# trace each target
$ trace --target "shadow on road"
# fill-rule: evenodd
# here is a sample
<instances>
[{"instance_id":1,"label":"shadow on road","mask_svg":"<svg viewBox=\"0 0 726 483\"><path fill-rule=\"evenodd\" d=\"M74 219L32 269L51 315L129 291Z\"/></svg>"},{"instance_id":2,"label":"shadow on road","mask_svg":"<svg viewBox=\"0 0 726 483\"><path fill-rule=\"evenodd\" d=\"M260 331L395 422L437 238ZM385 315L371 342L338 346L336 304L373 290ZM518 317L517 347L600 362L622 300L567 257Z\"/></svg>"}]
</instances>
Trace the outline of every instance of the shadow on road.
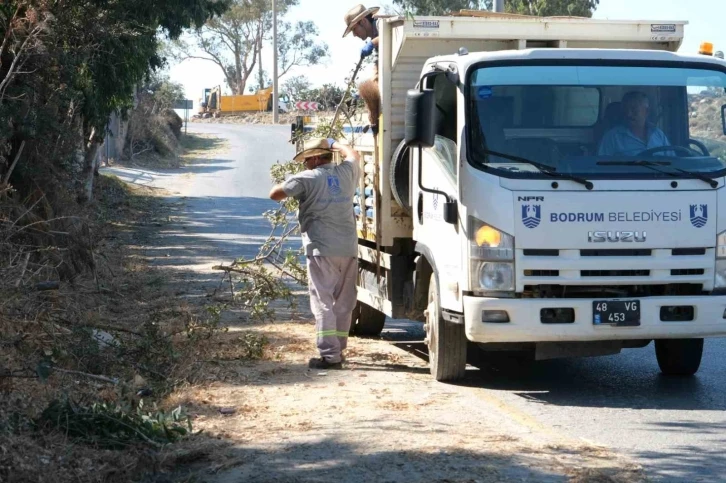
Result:
<instances>
[{"instance_id":1,"label":"shadow on road","mask_svg":"<svg viewBox=\"0 0 726 483\"><path fill-rule=\"evenodd\" d=\"M639 459L662 474L668 475L668 481L689 482L707 482L724 481L724 474L726 474L726 457L722 449L726 443L726 439L722 438L710 442L711 446L706 448L701 445L694 445L678 446L662 451L642 451L634 453ZM697 438L707 435L723 435L726 425L722 423L708 424L701 422L686 423L680 422L675 424L669 423L657 423L649 425L654 433L666 431L686 432L691 433Z\"/></svg>"},{"instance_id":2,"label":"shadow on road","mask_svg":"<svg viewBox=\"0 0 726 483\"><path fill-rule=\"evenodd\" d=\"M706 341L703 367L694 377L670 377L662 375L657 366L652 344L644 349L625 350L619 355L602 357L533 361L501 354L490 354L469 359L476 368L468 371L462 385L512 392L535 403L574 407L681 410L685 411L726 410L726 380L719 362L724 351L721 341ZM428 357L419 323L407 321L394 321L388 320L382 338L426 361Z\"/></svg>"},{"instance_id":3,"label":"shadow on road","mask_svg":"<svg viewBox=\"0 0 726 483\"><path fill-rule=\"evenodd\" d=\"M339 428L327 428L323 424L315 424L314 436L308 442L293 444L282 442L273 449L263 450L248 444L242 447L221 442L214 453L227 455L227 462L215 465L205 461L177 468L176 475L201 478L209 483L270 482L344 481L348 483L367 483L373 481L400 482L423 481L529 481L541 483L575 481L615 481L610 475L624 476L620 468L604 466L598 470L588 470L585 479L577 479L579 471L571 469L565 477L563 469L543 468L539 453L505 455L497 450L494 444L482 441L482 449L477 451L453 449L446 442L451 436L445 431L439 434L424 428L432 443L431 451L405 451L394 449L398 434L386 435L389 431L377 423L349 429L360 435L361 439L372 438L380 443L381 450L371 453L370 445L356 444L341 440L334 435ZM417 431L404 421L412 432ZM173 481L158 478L153 481ZM436 440L441 440L437 450Z\"/></svg>"}]
</instances>

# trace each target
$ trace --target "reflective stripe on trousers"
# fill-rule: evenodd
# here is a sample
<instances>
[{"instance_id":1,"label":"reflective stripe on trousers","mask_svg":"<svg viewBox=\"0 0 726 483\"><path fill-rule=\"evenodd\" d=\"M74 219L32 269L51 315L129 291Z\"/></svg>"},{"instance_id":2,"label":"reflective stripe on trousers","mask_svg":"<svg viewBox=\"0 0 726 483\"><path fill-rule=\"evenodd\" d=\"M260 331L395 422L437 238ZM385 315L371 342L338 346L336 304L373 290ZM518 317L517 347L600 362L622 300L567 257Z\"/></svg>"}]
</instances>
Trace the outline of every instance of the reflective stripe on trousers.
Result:
<instances>
[{"instance_id":1,"label":"reflective stripe on trousers","mask_svg":"<svg viewBox=\"0 0 726 483\"><path fill-rule=\"evenodd\" d=\"M347 346L347 342L351 321L351 315L357 301L356 289L357 267L357 257L335 257L309 256L307 260L311 310L316 319L317 345L321 356L333 363L341 362L341 353Z\"/></svg>"}]
</instances>

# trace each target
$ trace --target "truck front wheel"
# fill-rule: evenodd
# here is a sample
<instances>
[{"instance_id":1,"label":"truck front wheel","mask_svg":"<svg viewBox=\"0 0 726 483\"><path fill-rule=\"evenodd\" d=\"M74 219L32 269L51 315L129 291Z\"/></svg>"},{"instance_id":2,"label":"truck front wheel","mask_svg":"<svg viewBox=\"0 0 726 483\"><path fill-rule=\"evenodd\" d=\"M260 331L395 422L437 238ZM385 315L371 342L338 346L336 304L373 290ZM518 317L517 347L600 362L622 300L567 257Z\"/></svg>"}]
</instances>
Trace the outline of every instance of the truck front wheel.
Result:
<instances>
[{"instance_id":1,"label":"truck front wheel","mask_svg":"<svg viewBox=\"0 0 726 483\"><path fill-rule=\"evenodd\" d=\"M671 339L655 340L656 357L662 373L666 375L683 376L689 376L695 374L699 369L702 358L704 340L701 338L696 339Z\"/></svg>"},{"instance_id":2,"label":"truck front wheel","mask_svg":"<svg viewBox=\"0 0 726 483\"><path fill-rule=\"evenodd\" d=\"M426 326L430 371L436 380L442 382L449 382L458 380L464 377L467 363L467 342L464 325L450 322L443 319L440 303L440 294L436 275L432 273L429 286L428 304L426 312Z\"/></svg>"},{"instance_id":3,"label":"truck front wheel","mask_svg":"<svg viewBox=\"0 0 726 483\"><path fill-rule=\"evenodd\" d=\"M386 315L365 304L358 302L352 314L350 334L351 335L375 337L380 335L384 327Z\"/></svg>"}]
</instances>

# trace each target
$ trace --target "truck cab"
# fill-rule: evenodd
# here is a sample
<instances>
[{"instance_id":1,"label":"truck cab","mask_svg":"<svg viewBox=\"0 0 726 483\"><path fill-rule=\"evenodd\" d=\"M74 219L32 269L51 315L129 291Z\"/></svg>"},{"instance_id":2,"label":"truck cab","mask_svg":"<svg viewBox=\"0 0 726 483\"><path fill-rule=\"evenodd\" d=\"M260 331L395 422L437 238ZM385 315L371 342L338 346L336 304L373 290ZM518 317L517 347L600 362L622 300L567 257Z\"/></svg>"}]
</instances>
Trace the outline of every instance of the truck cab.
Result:
<instances>
[{"instance_id":1,"label":"truck cab","mask_svg":"<svg viewBox=\"0 0 726 483\"><path fill-rule=\"evenodd\" d=\"M726 334L726 266L719 256L724 255L724 175L726 171L726 127L724 123L726 67L722 61L667 52L564 49L468 54L431 59L422 74L424 88L410 92L406 143L413 151L413 230L417 250L433 260L437 301L430 297L426 323L427 333L436 337L447 326L483 348L531 349L540 358L617 353L623 348L644 346L655 339L661 367L667 373L695 372L702 348L702 338ZM441 347L438 356L464 358Z\"/></svg>"},{"instance_id":2,"label":"truck cab","mask_svg":"<svg viewBox=\"0 0 726 483\"><path fill-rule=\"evenodd\" d=\"M370 335L381 331L385 316L423 321L432 375L442 382L462 378L472 351L508 351L533 355L537 359L618 354L623 348L642 348L654 341L658 362L664 374L689 375L699 370L704 338L726 336L726 214L724 180L726 173L726 62L711 55L677 53L686 22L615 21L509 16L483 13L471 17L381 18L379 70L382 112L377 143L360 139L364 177L359 188L359 306L353 316L353 331Z\"/></svg>"}]
</instances>

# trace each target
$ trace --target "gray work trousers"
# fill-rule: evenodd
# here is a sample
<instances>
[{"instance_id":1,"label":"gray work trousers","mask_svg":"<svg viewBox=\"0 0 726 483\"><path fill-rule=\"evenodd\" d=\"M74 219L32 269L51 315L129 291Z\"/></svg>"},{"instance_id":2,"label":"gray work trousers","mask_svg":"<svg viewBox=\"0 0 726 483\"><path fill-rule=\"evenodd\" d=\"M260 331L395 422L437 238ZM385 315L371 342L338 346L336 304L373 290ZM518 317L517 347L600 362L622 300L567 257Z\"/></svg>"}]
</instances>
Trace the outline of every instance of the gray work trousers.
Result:
<instances>
[{"instance_id":1,"label":"gray work trousers","mask_svg":"<svg viewBox=\"0 0 726 483\"><path fill-rule=\"evenodd\" d=\"M351 315L357 301L356 287L357 273L357 257L338 257L308 256L307 262L311 308L316 320L317 346L321 356L333 364L341 361L341 353L347 346L347 341L351 323Z\"/></svg>"}]
</instances>

